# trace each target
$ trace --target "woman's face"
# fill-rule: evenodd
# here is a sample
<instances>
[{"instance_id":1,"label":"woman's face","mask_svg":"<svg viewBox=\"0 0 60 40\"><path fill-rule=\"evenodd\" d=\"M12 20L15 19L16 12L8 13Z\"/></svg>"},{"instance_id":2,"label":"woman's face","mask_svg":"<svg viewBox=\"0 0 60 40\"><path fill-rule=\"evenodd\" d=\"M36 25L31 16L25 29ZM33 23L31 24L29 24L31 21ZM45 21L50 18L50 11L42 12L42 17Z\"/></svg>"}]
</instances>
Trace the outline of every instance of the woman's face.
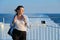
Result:
<instances>
[{"instance_id":1,"label":"woman's face","mask_svg":"<svg viewBox=\"0 0 60 40\"><path fill-rule=\"evenodd\" d=\"M21 9L17 11L18 13L18 15L23 15L24 11L24 8L19 8Z\"/></svg>"}]
</instances>

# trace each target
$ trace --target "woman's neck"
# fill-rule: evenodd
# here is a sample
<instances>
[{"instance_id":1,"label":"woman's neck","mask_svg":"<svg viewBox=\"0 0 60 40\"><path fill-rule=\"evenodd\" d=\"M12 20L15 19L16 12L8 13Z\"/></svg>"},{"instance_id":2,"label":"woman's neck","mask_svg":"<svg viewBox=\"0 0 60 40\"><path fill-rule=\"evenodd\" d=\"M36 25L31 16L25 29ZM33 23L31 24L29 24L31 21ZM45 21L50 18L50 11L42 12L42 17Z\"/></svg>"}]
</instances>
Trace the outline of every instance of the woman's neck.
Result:
<instances>
[{"instance_id":1,"label":"woman's neck","mask_svg":"<svg viewBox=\"0 0 60 40\"><path fill-rule=\"evenodd\" d=\"M19 14L17 16L21 17L23 15Z\"/></svg>"}]
</instances>

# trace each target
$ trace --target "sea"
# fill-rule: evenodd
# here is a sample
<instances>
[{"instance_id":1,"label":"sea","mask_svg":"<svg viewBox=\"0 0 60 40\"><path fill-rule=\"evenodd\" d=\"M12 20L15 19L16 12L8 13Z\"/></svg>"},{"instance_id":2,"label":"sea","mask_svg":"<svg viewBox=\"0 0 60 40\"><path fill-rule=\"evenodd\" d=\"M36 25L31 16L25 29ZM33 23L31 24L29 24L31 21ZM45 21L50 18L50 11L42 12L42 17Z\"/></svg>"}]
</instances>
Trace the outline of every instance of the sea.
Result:
<instances>
[{"instance_id":1,"label":"sea","mask_svg":"<svg viewBox=\"0 0 60 40\"><path fill-rule=\"evenodd\" d=\"M30 13L28 14L24 14L26 15L30 18L36 17L39 18L41 14L42 15L46 15L44 17L48 18L47 17L47 16L56 23L60 23L60 14L56 13L55 14L51 13ZM3 17L4 19L5 24L6 23L10 23L12 20L15 14L11 13L0 13L0 22L3 22Z\"/></svg>"}]
</instances>

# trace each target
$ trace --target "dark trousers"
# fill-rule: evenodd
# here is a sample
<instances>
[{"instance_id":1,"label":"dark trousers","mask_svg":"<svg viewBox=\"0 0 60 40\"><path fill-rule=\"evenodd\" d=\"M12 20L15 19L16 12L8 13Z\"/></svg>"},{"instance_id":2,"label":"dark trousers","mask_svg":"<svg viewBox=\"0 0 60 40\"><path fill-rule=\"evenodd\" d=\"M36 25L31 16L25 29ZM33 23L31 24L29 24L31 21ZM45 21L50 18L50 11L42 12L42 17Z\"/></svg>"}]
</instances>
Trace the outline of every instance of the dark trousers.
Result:
<instances>
[{"instance_id":1,"label":"dark trousers","mask_svg":"<svg viewBox=\"0 0 60 40\"><path fill-rule=\"evenodd\" d=\"M12 39L15 40L26 40L26 31L20 31L16 29L14 29L13 32Z\"/></svg>"}]
</instances>

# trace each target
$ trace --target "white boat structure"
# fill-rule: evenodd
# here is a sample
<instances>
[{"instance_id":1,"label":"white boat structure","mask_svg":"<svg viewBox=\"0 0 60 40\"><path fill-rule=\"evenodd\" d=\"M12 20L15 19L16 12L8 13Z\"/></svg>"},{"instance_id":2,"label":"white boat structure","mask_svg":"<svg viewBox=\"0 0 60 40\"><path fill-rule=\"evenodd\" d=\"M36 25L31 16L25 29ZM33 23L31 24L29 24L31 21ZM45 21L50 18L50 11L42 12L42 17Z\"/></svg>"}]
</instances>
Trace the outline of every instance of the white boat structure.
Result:
<instances>
[{"instance_id":1,"label":"white boat structure","mask_svg":"<svg viewBox=\"0 0 60 40\"><path fill-rule=\"evenodd\" d=\"M38 15L40 16L36 18L32 18L30 19L31 23L31 29L29 29L27 35L28 35L27 38L28 36L27 40L60 40L59 36L60 38L60 26L52 20L50 19L51 18L46 15ZM43 21L43 22L42 23L42 21Z\"/></svg>"},{"instance_id":2,"label":"white boat structure","mask_svg":"<svg viewBox=\"0 0 60 40\"><path fill-rule=\"evenodd\" d=\"M12 40L12 39L7 33L10 27L8 26L11 24L3 23L5 22L3 17L3 21L4 22L0 22L0 40Z\"/></svg>"}]
</instances>

